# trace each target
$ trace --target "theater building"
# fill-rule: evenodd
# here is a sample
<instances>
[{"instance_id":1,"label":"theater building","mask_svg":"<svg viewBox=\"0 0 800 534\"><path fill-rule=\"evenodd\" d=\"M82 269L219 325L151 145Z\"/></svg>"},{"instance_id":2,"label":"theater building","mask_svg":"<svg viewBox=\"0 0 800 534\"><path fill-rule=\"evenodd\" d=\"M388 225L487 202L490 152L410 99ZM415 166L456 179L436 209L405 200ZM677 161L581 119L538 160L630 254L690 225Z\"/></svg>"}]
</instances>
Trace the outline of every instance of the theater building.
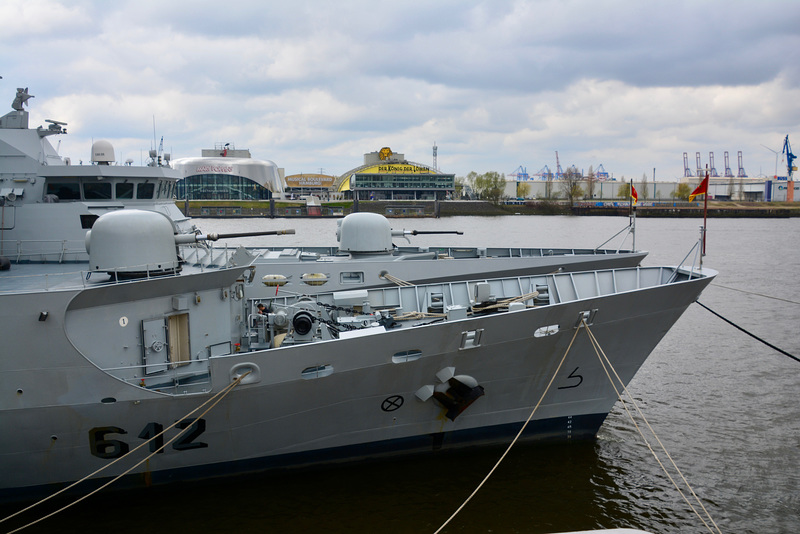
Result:
<instances>
[{"instance_id":1,"label":"theater building","mask_svg":"<svg viewBox=\"0 0 800 534\"><path fill-rule=\"evenodd\" d=\"M281 197L285 189L283 171L273 161L253 159L248 149L238 150L229 142L224 145L218 145L213 149L203 149L200 157L176 159L172 161L172 166L183 173L184 178L178 181L176 191L177 198L183 200L268 200L274 196Z\"/></svg>"},{"instance_id":2,"label":"theater building","mask_svg":"<svg viewBox=\"0 0 800 534\"><path fill-rule=\"evenodd\" d=\"M380 151L364 154L364 164L342 175L337 182L337 191L343 193L346 198L364 200L444 200L453 197L455 190L455 175L442 173L427 165L407 161L403 154L393 152L389 147L384 147Z\"/></svg>"},{"instance_id":3,"label":"theater building","mask_svg":"<svg viewBox=\"0 0 800 534\"><path fill-rule=\"evenodd\" d=\"M324 201L331 200L331 192L337 177L323 174L295 174L285 177L286 188L285 189L285 196L291 199L301 198L305 196L313 195Z\"/></svg>"}]
</instances>

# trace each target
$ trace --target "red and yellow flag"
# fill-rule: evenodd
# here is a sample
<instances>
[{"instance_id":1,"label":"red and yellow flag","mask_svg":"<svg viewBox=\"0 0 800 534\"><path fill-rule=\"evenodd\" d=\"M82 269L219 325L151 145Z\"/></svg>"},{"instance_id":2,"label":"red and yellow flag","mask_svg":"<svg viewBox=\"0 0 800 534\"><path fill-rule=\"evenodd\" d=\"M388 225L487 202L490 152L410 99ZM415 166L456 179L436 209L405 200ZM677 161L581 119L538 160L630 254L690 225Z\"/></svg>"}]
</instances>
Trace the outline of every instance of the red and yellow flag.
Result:
<instances>
[{"instance_id":1,"label":"red and yellow flag","mask_svg":"<svg viewBox=\"0 0 800 534\"><path fill-rule=\"evenodd\" d=\"M632 204L635 206L638 201L638 195L636 190L632 183L631 184L631 192L630 192L632 200Z\"/></svg>"},{"instance_id":2,"label":"red and yellow flag","mask_svg":"<svg viewBox=\"0 0 800 534\"><path fill-rule=\"evenodd\" d=\"M708 174L697 188L689 195L689 202L693 201L695 197L703 194L707 194L708 190L709 179Z\"/></svg>"}]
</instances>

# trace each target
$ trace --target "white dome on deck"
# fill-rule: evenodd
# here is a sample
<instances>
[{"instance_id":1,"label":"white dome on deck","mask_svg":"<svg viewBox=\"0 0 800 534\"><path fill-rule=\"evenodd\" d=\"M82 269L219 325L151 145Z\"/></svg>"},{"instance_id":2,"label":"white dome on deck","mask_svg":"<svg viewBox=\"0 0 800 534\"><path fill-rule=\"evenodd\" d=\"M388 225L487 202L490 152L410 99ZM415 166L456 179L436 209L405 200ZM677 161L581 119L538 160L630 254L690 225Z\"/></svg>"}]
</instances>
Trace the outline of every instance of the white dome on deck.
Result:
<instances>
[{"instance_id":1,"label":"white dome on deck","mask_svg":"<svg viewBox=\"0 0 800 534\"><path fill-rule=\"evenodd\" d=\"M107 164L115 162L115 156L112 144L106 140L98 140L93 143L91 153L92 153L91 160L94 163Z\"/></svg>"},{"instance_id":2,"label":"white dome on deck","mask_svg":"<svg viewBox=\"0 0 800 534\"><path fill-rule=\"evenodd\" d=\"M96 220L92 228L86 235L86 246L92 270L124 274L131 276L153 274L162 274L180 269L172 224L166 216L160 213L141 210L125 209L104 214Z\"/></svg>"},{"instance_id":3,"label":"white dome on deck","mask_svg":"<svg viewBox=\"0 0 800 534\"><path fill-rule=\"evenodd\" d=\"M354 253L382 253L389 252L393 249L391 228L389 222L384 216L373 213L353 213L341 220L337 232L337 238L340 243L339 250Z\"/></svg>"}]
</instances>

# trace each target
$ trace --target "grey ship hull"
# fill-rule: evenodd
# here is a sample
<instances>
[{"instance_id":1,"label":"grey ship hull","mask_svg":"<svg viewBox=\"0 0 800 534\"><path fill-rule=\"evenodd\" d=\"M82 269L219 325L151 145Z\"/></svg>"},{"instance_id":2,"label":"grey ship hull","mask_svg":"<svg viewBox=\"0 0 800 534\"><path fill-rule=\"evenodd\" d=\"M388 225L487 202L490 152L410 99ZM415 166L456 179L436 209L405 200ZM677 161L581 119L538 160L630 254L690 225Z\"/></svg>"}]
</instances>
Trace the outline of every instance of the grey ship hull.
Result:
<instances>
[{"instance_id":1,"label":"grey ship hull","mask_svg":"<svg viewBox=\"0 0 800 534\"><path fill-rule=\"evenodd\" d=\"M0 494L4 499L40 493L86 476L196 409L245 369L255 371L196 423L191 432L134 470L124 483L138 485L254 470L502 442L521 427L559 366L582 315L589 318L591 329L626 384L631 379L658 342L716 274L669 283L644 282L643 268L614 273L613 291L592 287L591 274L560 275L561 291L553 285L554 303L513 312L438 322L372 335L229 354L208 358L208 385L167 393L139 386L99 367L92 354L105 354L98 346L120 337L112 330L123 312L134 323L176 295L194 294L199 302L219 297L219 289L233 285L240 269L41 295L3 295L4 358L0 364L0 425L4 430L0 436ZM593 437L617 398L584 331L580 332L526 433L528 439L570 440ZM445 418L445 409L431 399L422 401L416 393L424 386L438 384L436 374L447 368L474 378L486 392L454 419ZM115 477L151 451L146 447L94 478ZM305 370L329 366L331 375L312 379L302 376ZM395 361L394 356L418 350L422 356L412 361ZM36 321L45 307L53 320ZM466 335L481 332L477 343ZM171 429L164 441L178 433Z\"/></svg>"}]
</instances>

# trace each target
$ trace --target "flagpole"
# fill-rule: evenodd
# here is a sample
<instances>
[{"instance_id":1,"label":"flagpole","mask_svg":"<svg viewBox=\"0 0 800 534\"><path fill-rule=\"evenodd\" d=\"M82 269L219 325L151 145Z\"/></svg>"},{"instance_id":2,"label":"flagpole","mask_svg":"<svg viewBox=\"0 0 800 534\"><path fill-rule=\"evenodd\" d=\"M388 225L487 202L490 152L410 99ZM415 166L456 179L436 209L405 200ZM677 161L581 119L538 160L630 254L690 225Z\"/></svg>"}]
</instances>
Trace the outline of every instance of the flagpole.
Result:
<instances>
[{"instance_id":1,"label":"flagpole","mask_svg":"<svg viewBox=\"0 0 800 534\"><path fill-rule=\"evenodd\" d=\"M636 200L634 197L634 191L633 182L631 178L630 185L630 204L631 208L630 213L631 219L628 221L631 226L632 242L632 251L635 252L636 250L636 245L635 243L636 235L635 231L636 227Z\"/></svg>"},{"instance_id":2,"label":"flagpole","mask_svg":"<svg viewBox=\"0 0 800 534\"><path fill-rule=\"evenodd\" d=\"M705 181L707 182L706 187L706 191L704 197L704 225L702 250L701 259L701 268L702 266L702 257L706 255L706 244L707 222L707 205L708 201L709 177L709 173L707 168L706 170Z\"/></svg>"}]
</instances>

